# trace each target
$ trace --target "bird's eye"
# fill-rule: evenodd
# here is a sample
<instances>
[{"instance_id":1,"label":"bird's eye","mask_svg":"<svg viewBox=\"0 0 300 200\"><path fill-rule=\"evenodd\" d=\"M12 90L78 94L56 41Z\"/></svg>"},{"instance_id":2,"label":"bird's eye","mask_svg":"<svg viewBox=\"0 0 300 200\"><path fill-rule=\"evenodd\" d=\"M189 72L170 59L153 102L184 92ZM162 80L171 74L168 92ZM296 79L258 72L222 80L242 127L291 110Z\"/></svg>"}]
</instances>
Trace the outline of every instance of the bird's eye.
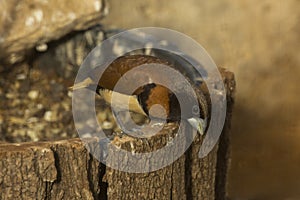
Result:
<instances>
[{"instance_id":1,"label":"bird's eye","mask_svg":"<svg viewBox=\"0 0 300 200\"><path fill-rule=\"evenodd\" d=\"M199 115L200 114L200 110L198 105L194 105L192 109L192 113L195 115Z\"/></svg>"}]
</instances>

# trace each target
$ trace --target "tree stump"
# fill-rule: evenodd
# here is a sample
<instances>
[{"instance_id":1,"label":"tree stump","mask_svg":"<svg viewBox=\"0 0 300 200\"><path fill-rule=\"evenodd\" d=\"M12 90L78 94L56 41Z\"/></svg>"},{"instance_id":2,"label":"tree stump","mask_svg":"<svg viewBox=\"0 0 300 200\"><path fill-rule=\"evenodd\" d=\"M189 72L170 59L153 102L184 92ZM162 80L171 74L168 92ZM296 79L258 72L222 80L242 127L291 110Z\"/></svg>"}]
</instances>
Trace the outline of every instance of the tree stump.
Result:
<instances>
[{"instance_id":1,"label":"tree stump","mask_svg":"<svg viewBox=\"0 0 300 200\"><path fill-rule=\"evenodd\" d=\"M233 74L222 69L222 74L227 94L227 113L224 128L218 143L206 158L199 159L197 155L204 137L197 135L189 149L178 159L170 165L156 171L145 173L129 173L116 170L106 166L93 157L85 147L84 143L79 139L74 139L58 141L23 143L0 143L0 199L120 199L225 199L226 195L226 179L228 167L229 143L229 135L230 123L232 112L235 83ZM121 139L120 140L111 142L132 151L135 147L135 151L144 150L148 146L133 138L129 140ZM164 145L167 137L176 130L175 124L169 124L158 134L151 139L156 143L152 144ZM85 139L90 147L99 143L98 139L94 138ZM124 159L122 158L112 158L115 159Z\"/></svg>"}]
</instances>

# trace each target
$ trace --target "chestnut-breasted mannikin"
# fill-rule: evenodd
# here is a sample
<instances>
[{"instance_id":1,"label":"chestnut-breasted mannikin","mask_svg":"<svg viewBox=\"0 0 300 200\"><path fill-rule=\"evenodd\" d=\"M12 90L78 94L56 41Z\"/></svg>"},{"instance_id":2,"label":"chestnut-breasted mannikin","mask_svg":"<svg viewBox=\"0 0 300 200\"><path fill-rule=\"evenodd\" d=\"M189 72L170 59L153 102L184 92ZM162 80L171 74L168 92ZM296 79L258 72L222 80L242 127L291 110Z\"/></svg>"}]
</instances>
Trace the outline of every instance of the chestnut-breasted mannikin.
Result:
<instances>
[{"instance_id":1,"label":"chestnut-breasted mannikin","mask_svg":"<svg viewBox=\"0 0 300 200\"><path fill-rule=\"evenodd\" d=\"M127 91L120 89L115 89L116 84L125 73L136 67L146 64L162 64L176 69L177 67L162 58L146 55L125 55L127 56L122 56L113 61L103 72L100 79L96 77L100 68L95 68L89 72L87 77L80 82L75 84L70 88L74 90L82 88L87 88L92 89L105 100L105 102L111 105L112 97L118 98L117 105L113 104L120 110L129 108L129 111L141 114L148 117L150 115L149 110L153 105L158 104L164 108L167 121L169 122L183 120L188 121L193 127L197 129L200 134L204 134L206 127L208 116L207 101L200 88L193 84L191 79L192 85L197 97L198 105L200 109L197 116L190 114L182 117L179 102L175 94L168 88L152 81L154 76L159 76L160 73L149 74L143 77L147 79L147 84L141 86L132 93L128 93ZM151 112L151 116L157 118L163 117L161 112ZM134 76L132 77L132 82L135 83ZM188 99L188 94L186 94Z\"/></svg>"}]
</instances>

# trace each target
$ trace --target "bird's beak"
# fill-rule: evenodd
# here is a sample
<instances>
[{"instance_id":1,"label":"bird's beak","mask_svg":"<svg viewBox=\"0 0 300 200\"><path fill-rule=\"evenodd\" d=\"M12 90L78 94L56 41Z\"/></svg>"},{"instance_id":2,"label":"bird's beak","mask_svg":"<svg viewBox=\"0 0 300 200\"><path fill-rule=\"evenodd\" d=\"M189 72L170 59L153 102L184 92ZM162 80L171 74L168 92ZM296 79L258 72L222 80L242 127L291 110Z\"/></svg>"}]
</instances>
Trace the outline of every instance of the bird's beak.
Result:
<instances>
[{"instance_id":1,"label":"bird's beak","mask_svg":"<svg viewBox=\"0 0 300 200\"><path fill-rule=\"evenodd\" d=\"M198 118L194 117L196 118L190 118L187 120L190 124L193 127L202 135L203 135L206 128L206 120L204 119Z\"/></svg>"},{"instance_id":2,"label":"bird's beak","mask_svg":"<svg viewBox=\"0 0 300 200\"><path fill-rule=\"evenodd\" d=\"M69 90L75 90L79 89L86 88L91 85L95 83L94 82L91 78L87 78L82 81L73 85L74 86L69 87Z\"/></svg>"}]
</instances>

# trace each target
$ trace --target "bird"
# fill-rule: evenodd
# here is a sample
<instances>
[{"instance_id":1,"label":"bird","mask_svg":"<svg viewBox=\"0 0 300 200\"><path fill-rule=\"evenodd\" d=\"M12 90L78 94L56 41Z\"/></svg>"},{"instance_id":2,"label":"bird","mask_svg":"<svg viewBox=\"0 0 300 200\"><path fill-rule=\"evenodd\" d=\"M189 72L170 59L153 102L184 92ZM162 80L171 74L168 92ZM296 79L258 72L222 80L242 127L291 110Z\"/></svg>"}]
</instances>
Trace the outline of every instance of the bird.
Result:
<instances>
[{"instance_id":1,"label":"bird","mask_svg":"<svg viewBox=\"0 0 300 200\"><path fill-rule=\"evenodd\" d=\"M149 74L149 73L142 70L138 71L142 75L142 79L146 80L146 84L139 87L133 93L125 89L129 86L127 85L115 88L121 77L131 70L139 66L146 64L161 64L172 68L181 72L184 66L177 66L179 65L183 65L183 62L174 62L174 57L167 59L150 55L124 55L119 57L112 62L104 69L100 67L97 67L88 72L86 77L81 81L75 84L68 89L75 90L86 88L92 90L102 97L107 104L118 108L118 110L128 110L132 112L140 114L146 117L161 118L166 117L167 122L177 122L184 119L202 135L203 135L207 127L208 113L208 104L205 96L197 84L192 83L193 80L189 80L196 94L199 108L201 110L195 115L190 114L182 118L179 101L173 91L163 85L153 82L154 77L160 75L160 73ZM158 111L149 112L152 106L158 104L166 111L163 113ZM112 105L112 100L113 96L118 99L116 104ZM102 72L101 78L97 77L100 71ZM191 78L195 76L195 74L190 74ZM136 79L131 82L135 83Z\"/></svg>"}]
</instances>

